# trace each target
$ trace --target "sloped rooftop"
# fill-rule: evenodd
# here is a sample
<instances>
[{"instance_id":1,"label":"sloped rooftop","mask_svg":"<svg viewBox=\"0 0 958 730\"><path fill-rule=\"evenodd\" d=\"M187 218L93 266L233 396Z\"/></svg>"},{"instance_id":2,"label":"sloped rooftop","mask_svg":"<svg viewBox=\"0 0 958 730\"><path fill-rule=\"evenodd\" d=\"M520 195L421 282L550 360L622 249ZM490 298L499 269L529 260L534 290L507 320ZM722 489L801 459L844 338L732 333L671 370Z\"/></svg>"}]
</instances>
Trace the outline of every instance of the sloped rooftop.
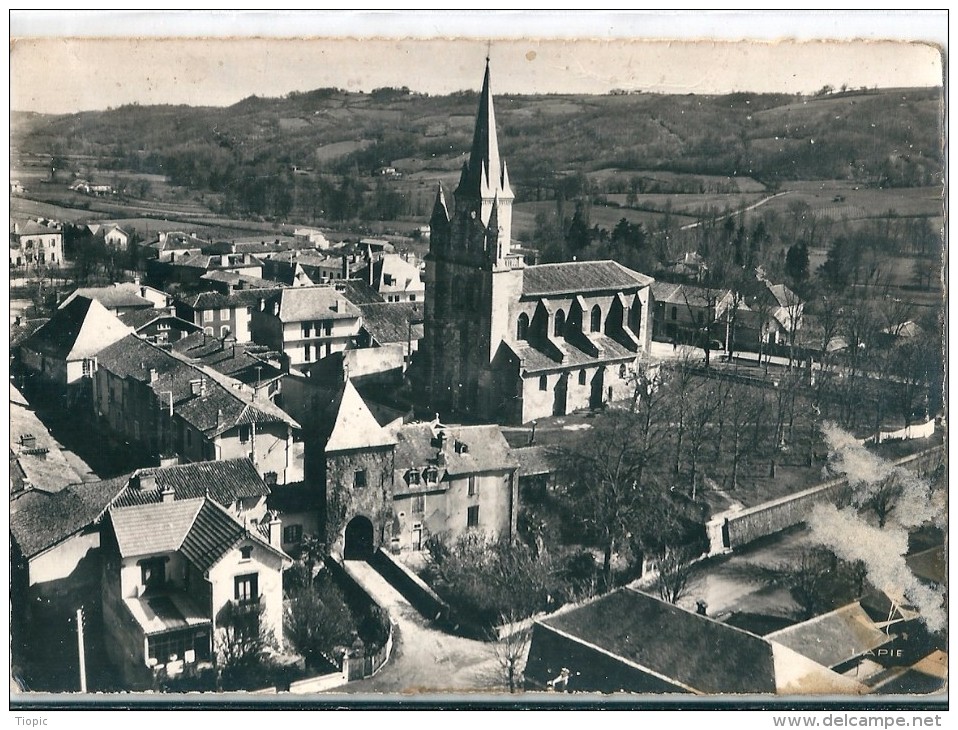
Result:
<instances>
[{"instance_id":1,"label":"sloped rooftop","mask_svg":"<svg viewBox=\"0 0 958 730\"><path fill-rule=\"evenodd\" d=\"M645 287L653 281L651 277L632 270L614 261L601 261L571 262L562 263L544 264L528 267L523 270L523 280L522 297L538 297L562 294L604 291L617 291Z\"/></svg>"},{"instance_id":2,"label":"sloped rooftop","mask_svg":"<svg viewBox=\"0 0 958 730\"><path fill-rule=\"evenodd\" d=\"M381 303L365 304L360 306L363 318L362 326L376 342L382 345L399 342L406 343L408 338L414 341L421 339L424 334L423 316L424 318L423 302L408 302L406 303Z\"/></svg>"},{"instance_id":3,"label":"sloped rooftop","mask_svg":"<svg viewBox=\"0 0 958 730\"><path fill-rule=\"evenodd\" d=\"M173 489L178 500L200 498L207 496L227 508L239 499L266 496L271 492L248 458L216 461L196 462L187 464L138 470L137 474L152 475L155 479L155 487L146 490L139 488L134 478L129 486L121 492L113 504L120 507L161 502L163 490Z\"/></svg>"}]
</instances>

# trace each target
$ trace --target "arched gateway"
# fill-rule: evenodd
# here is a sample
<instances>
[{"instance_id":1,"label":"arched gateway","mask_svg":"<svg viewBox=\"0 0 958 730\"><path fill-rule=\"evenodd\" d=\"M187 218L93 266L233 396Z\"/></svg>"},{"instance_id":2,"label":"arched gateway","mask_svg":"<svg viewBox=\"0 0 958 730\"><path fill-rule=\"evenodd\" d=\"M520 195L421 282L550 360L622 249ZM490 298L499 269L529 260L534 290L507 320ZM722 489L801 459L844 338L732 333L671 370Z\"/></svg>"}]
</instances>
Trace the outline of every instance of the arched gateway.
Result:
<instances>
[{"instance_id":1,"label":"arched gateway","mask_svg":"<svg viewBox=\"0 0 958 730\"><path fill-rule=\"evenodd\" d=\"M344 560L365 560L370 558L373 553L374 544L373 523L367 518L361 515L355 517L346 525L344 539Z\"/></svg>"}]
</instances>

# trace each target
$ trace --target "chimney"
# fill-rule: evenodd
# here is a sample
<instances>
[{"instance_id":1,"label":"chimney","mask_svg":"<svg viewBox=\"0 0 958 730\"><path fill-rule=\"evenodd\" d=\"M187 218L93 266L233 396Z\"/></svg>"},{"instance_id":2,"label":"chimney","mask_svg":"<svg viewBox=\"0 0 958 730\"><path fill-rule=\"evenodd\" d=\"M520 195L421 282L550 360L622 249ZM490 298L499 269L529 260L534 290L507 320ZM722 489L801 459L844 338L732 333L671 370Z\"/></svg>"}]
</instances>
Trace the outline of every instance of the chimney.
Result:
<instances>
[{"instance_id":1,"label":"chimney","mask_svg":"<svg viewBox=\"0 0 958 730\"><path fill-rule=\"evenodd\" d=\"M136 488L141 491L147 491L155 489L156 485L156 480L155 473L151 471L138 471L135 477Z\"/></svg>"},{"instance_id":2,"label":"chimney","mask_svg":"<svg viewBox=\"0 0 958 730\"><path fill-rule=\"evenodd\" d=\"M276 549L282 549L282 523L277 512L271 511L268 516L269 518L268 526L269 544Z\"/></svg>"},{"instance_id":3,"label":"chimney","mask_svg":"<svg viewBox=\"0 0 958 730\"><path fill-rule=\"evenodd\" d=\"M220 428L223 421L224 415L222 409L217 409L216 423L217 431Z\"/></svg>"},{"instance_id":4,"label":"chimney","mask_svg":"<svg viewBox=\"0 0 958 730\"><path fill-rule=\"evenodd\" d=\"M175 491L172 487L168 486L162 490L161 495L161 499L163 503L171 503L175 501L176 497Z\"/></svg>"},{"instance_id":5,"label":"chimney","mask_svg":"<svg viewBox=\"0 0 958 730\"><path fill-rule=\"evenodd\" d=\"M22 450L27 450L35 448L36 440L34 435L30 433L26 433L21 435L20 440Z\"/></svg>"}]
</instances>

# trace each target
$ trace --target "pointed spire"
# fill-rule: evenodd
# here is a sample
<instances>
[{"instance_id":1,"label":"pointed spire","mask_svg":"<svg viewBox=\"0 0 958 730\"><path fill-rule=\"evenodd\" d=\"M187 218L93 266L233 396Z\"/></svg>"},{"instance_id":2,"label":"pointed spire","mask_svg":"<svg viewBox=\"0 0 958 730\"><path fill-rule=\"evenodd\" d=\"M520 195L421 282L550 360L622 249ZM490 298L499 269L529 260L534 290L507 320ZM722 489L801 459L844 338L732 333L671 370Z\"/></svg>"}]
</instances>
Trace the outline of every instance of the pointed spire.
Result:
<instances>
[{"instance_id":1,"label":"pointed spire","mask_svg":"<svg viewBox=\"0 0 958 730\"><path fill-rule=\"evenodd\" d=\"M501 172L501 167L492 94L491 90L489 58L487 60L475 125L473 141L468 162L456 193L480 194L484 175L491 189L498 188Z\"/></svg>"},{"instance_id":2,"label":"pointed spire","mask_svg":"<svg viewBox=\"0 0 958 730\"><path fill-rule=\"evenodd\" d=\"M443 188L441 182L440 182L438 186L436 197L434 203L431 219L432 222L438 222L449 223L449 217L448 208L446 204Z\"/></svg>"},{"instance_id":3,"label":"pointed spire","mask_svg":"<svg viewBox=\"0 0 958 730\"><path fill-rule=\"evenodd\" d=\"M504 194L508 196L513 195L510 184L508 172L507 168L507 164L503 159L502 166L502 177L501 188Z\"/></svg>"}]
</instances>

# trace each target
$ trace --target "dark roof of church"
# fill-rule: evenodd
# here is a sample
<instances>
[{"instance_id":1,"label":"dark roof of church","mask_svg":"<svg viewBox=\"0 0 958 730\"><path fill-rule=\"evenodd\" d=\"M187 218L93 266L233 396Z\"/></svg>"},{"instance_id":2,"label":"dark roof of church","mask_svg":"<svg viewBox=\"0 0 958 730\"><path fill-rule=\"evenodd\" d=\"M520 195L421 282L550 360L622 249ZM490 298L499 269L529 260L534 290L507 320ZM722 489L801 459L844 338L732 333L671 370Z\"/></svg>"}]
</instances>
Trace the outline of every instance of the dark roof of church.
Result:
<instances>
[{"instance_id":1,"label":"dark roof of church","mask_svg":"<svg viewBox=\"0 0 958 730\"><path fill-rule=\"evenodd\" d=\"M522 295L526 297L537 297L564 294L582 294L587 292L612 291L640 288L648 285L654 280L650 277L632 270L614 261L600 261L572 262L536 265L524 269Z\"/></svg>"},{"instance_id":2,"label":"dark roof of church","mask_svg":"<svg viewBox=\"0 0 958 730\"><path fill-rule=\"evenodd\" d=\"M591 333L591 339L604 349L603 355L594 356L563 340L561 344L567 356L560 362L546 352L537 348L534 342L530 341L519 342L509 345L520 359L522 369L529 373L533 373L618 363L634 360L637 354L617 341L603 334Z\"/></svg>"},{"instance_id":3,"label":"dark roof of church","mask_svg":"<svg viewBox=\"0 0 958 730\"><path fill-rule=\"evenodd\" d=\"M644 668L698 692L709 693L772 693L776 691L775 670L771 643L760 637L686 610L635 590L626 587L570 611L542 619L538 623L558 630L574 639Z\"/></svg>"}]
</instances>

